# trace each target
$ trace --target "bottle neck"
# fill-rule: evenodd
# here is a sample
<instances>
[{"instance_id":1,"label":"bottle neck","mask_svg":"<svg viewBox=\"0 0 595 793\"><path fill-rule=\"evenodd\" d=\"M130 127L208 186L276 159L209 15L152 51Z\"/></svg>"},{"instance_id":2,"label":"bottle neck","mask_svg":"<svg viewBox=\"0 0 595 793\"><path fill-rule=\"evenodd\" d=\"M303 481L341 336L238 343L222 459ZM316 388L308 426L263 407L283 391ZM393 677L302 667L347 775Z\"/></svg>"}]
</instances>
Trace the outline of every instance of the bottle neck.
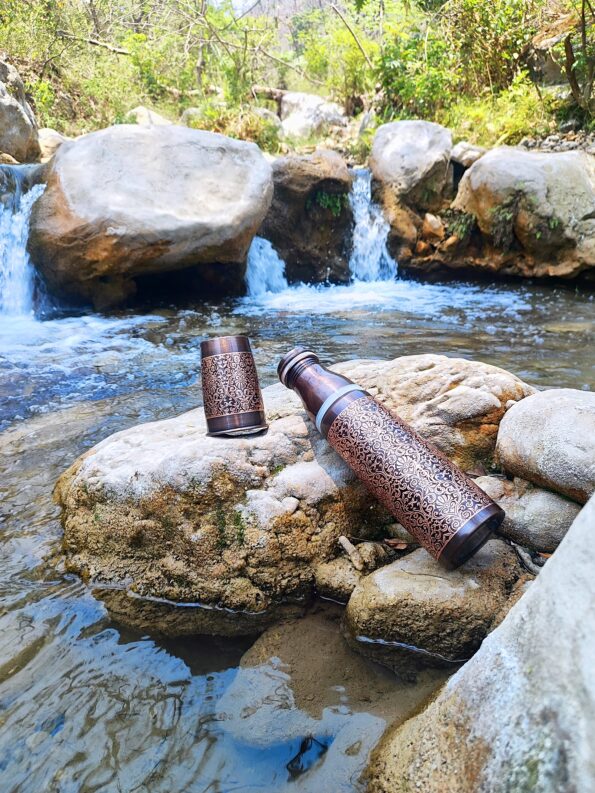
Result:
<instances>
[{"instance_id":1,"label":"bottle neck","mask_svg":"<svg viewBox=\"0 0 595 793\"><path fill-rule=\"evenodd\" d=\"M341 389L353 385L353 381L326 368L319 363L307 361L300 366L296 367L296 372L291 371L291 377L288 378L288 385L300 396L305 408L314 423L321 407Z\"/></svg>"}]
</instances>

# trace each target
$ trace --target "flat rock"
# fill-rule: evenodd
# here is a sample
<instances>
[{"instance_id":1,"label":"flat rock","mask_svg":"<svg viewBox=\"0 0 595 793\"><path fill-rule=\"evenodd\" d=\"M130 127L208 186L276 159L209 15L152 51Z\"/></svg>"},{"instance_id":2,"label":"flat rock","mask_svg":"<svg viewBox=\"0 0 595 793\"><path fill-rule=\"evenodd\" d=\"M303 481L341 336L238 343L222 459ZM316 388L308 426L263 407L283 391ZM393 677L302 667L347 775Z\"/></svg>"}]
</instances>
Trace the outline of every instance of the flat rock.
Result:
<instances>
[{"instance_id":1,"label":"flat rock","mask_svg":"<svg viewBox=\"0 0 595 793\"><path fill-rule=\"evenodd\" d=\"M282 604L301 604L314 593L316 565L333 560L339 552L338 536L383 537L394 522L310 423L296 395L279 384L262 390L270 429L264 435L241 438L207 438L202 407L171 419L136 426L107 438L76 461L57 483L56 496L63 509L64 543L70 568L97 584L177 603L200 603L226 609L262 614ZM533 392L531 388L506 371L481 363L432 355L402 357L389 362L357 361L336 367L371 392L465 469L492 465L498 423L511 404Z\"/></svg>"},{"instance_id":2,"label":"flat rock","mask_svg":"<svg viewBox=\"0 0 595 793\"><path fill-rule=\"evenodd\" d=\"M71 299L92 301L97 307L118 304L135 291L138 276L191 268L197 277L202 275L205 289L210 286L223 291L241 291L247 250L268 209L272 195L272 169L256 145L213 133L176 126L117 125L62 144L48 166L47 188L32 210L29 250L52 292Z\"/></svg>"},{"instance_id":3,"label":"flat rock","mask_svg":"<svg viewBox=\"0 0 595 793\"><path fill-rule=\"evenodd\" d=\"M366 656L404 674L413 655L422 664L435 665L454 664L466 660L477 650L506 601L513 586L523 572L512 549L503 541L495 539L490 541L463 566L453 571L440 570L425 549L419 549L361 579L351 596L345 614L345 629L351 645Z\"/></svg>"},{"instance_id":4,"label":"flat rock","mask_svg":"<svg viewBox=\"0 0 595 793\"><path fill-rule=\"evenodd\" d=\"M570 389L551 389L535 394L521 404L515 405L502 423L498 434L497 455L506 471L567 496L580 503L584 503L595 490L595 393Z\"/></svg>"},{"instance_id":5,"label":"flat rock","mask_svg":"<svg viewBox=\"0 0 595 793\"><path fill-rule=\"evenodd\" d=\"M562 540L580 510L580 505L560 495L536 486L518 477L512 481L495 477L479 477L474 481L505 510L506 516L498 531L500 535L534 551L552 553Z\"/></svg>"},{"instance_id":6,"label":"flat rock","mask_svg":"<svg viewBox=\"0 0 595 793\"><path fill-rule=\"evenodd\" d=\"M401 726L388 731L375 753L368 771L368 793L387 793L418 789L428 793L559 793L565 791L592 793L595 776L595 747L592 736L595 719L595 618L595 581L593 557L589 551L595 527L595 498L579 514L554 556L496 629L484 641L476 655L453 676L428 708Z\"/></svg>"}]
</instances>

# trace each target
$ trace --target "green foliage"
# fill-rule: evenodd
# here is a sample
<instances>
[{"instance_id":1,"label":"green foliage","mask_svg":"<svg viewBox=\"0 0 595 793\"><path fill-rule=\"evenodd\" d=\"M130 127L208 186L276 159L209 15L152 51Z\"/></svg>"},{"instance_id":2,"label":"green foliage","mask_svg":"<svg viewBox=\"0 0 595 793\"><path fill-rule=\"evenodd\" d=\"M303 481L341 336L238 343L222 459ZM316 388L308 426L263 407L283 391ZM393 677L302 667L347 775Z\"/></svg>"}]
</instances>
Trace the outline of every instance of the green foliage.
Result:
<instances>
[{"instance_id":1,"label":"green foliage","mask_svg":"<svg viewBox=\"0 0 595 793\"><path fill-rule=\"evenodd\" d=\"M537 29L544 0L493 0L487 3L482 0L450 0L441 5L433 15L423 12L420 5L414 5L410 14L393 27L379 60L379 77L384 93L384 111L387 116L409 115L428 117L447 108L461 96L468 98L482 96L487 92L494 95L511 84L518 72L525 47Z\"/></svg>"},{"instance_id":2,"label":"green foliage","mask_svg":"<svg viewBox=\"0 0 595 793\"><path fill-rule=\"evenodd\" d=\"M196 114L191 117L188 123L192 128L218 132L234 138L251 141L257 144L262 150L272 153L277 153L280 147L279 128L275 122L258 114L257 109L247 106L233 107L221 102L206 101L196 108Z\"/></svg>"},{"instance_id":3,"label":"green foliage","mask_svg":"<svg viewBox=\"0 0 595 793\"><path fill-rule=\"evenodd\" d=\"M442 215L442 219L445 221L448 232L457 236L462 242L467 243L476 227L477 223L475 216L460 210L452 209L448 209Z\"/></svg>"},{"instance_id":4,"label":"green foliage","mask_svg":"<svg viewBox=\"0 0 595 793\"><path fill-rule=\"evenodd\" d=\"M513 81L510 87L502 91L495 96L488 92L479 97L471 98L463 95L448 107L436 113L435 120L451 128L456 138L487 146L506 144L514 145L527 135L549 134L556 128L556 117L560 108L560 100L551 92L543 91L539 92L533 83L521 72Z\"/></svg>"},{"instance_id":5,"label":"green foliage","mask_svg":"<svg viewBox=\"0 0 595 793\"><path fill-rule=\"evenodd\" d=\"M309 196L306 202L306 209L310 211L316 206L320 207L331 212L332 216L336 218L340 216L342 211L349 204L349 196L345 193L329 193L323 190L318 190Z\"/></svg>"}]
</instances>

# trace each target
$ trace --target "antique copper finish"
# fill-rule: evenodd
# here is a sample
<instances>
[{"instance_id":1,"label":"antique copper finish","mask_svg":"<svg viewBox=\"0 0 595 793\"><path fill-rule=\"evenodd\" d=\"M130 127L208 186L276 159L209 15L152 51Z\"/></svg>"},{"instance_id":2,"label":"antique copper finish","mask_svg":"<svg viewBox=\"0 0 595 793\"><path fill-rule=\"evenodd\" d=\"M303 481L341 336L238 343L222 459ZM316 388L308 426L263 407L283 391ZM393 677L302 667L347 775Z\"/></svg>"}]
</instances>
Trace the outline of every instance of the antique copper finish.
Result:
<instances>
[{"instance_id":1,"label":"antique copper finish","mask_svg":"<svg viewBox=\"0 0 595 793\"><path fill-rule=\"evenodd\" d=\"M323 405L324 415L318 415L318 425L323 435L376 497L419 542L437 559L450 568L457 567L476 552L503 520L504 511L443 454L361 388L357 387L332 399L334 393L352 383L349 379L334 373L322 366L314 353L296 347L282 359L278 369L282 382L299 394L310 416L314 420Z\"/></svg>"},{"instance_id":2,"label":"antique copper finish","mask_svg":"<svg viewBox=\"0 0 595 793\"><path fill-rule=\"evenodd\" d=\"M242 336L226 336L206 340L201 343L202 369L202 381L205 415L207 423L208 435L237 435L250 434L261 431L267 427L262 396L248 337Z\"/></svg>"}]
</instances>

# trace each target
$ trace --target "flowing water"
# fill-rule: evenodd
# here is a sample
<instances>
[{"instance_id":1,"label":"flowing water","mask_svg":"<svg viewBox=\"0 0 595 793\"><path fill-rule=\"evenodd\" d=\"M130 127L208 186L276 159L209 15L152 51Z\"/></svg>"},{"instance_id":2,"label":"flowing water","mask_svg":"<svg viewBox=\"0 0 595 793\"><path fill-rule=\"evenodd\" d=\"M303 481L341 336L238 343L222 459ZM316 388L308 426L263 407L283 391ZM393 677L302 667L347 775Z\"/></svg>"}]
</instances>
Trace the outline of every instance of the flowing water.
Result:
<instances>
[{"instance_id":1,"label":"flowing water","mask_svg":"<svg viewBox=\"0 0 595 793\"><path fill-rule=\"evenodd\" d=\"M245 333L251 337L263 386L274 381L278 356L299 342L310 344L325 361L431 352L479 359L505 367L537 386L593 387L594 295L578 289L527 284L421 283L400 279L386 248L386 226L370 199L366 172L357 175L352 198L356 220L349 286L287 286L282 263L268 242L256 239L250 253L246 298L177 309L160 307L143 314L60 316L39 322L32 313L34 278L25 251L28 214L37 193L14 190L0 205L0 438L2 461L0 665L0 790L5 791L262 791L355 791L364 761L390 714L403 716L437 685L441 675L424 677L418 686L403 685L383 671L359 661L341 642L336 613L314 613L268 656L248 650L253 639L231 640L202 637L174 641L136 635L112 622L102 603L77 579L65 573L61 557L59 516L50 494L57 476L80 454L107 435L138 422L168 417L201 403L198 384L199 342L210 335Z\"/></svg>"}]
</instances>

